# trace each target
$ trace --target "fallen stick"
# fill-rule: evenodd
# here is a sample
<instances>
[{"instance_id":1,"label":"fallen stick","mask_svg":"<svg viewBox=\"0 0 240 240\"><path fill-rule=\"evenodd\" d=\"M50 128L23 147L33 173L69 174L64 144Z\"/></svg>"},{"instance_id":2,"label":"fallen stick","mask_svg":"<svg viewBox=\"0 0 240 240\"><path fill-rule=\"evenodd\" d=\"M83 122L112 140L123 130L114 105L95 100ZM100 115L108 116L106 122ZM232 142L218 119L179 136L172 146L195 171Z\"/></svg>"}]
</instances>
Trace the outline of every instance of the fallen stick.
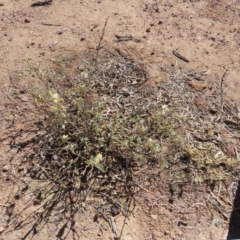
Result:
<instances>
[{"instance_id":1,"label":"fallen stick","mask_svg":"<svg viewBox=\"0 0 240 240\"><path fill-rule=\"evenodd\" d=\"M188 62L186 63L191 62L189 60L177 52L175 51L171 52L173 53L173 55L185 62Z\"/></svg>"},{"instance_id":2,"label":"fallen stick","mask_svg":"<svg viewBox=\"0 0 240 240\"><path fill-rule=\"evenodd\" d=\"M33 3L31 6L32 7L42 6L46 5L50 5L52 2L52 0L44 0L46 1L41 1Z\"/></svg>"},{"instance_id":3,"label":"fallen stick","mask_svg":"<svg viewBox=\"0 0 240 240\"><path fill-rule=\"evenodd\" d=\"M118 40L118 42L125 41L133 41L137 43L138 43L141 41L135 38L130 35L122 36L115 34L115 36Z\"/></svg>"},{"instance_id":4,"label":"fallen stick","mask_svg":"<svg viewBox=\"0 0 240 240\"><path fill-rule=\"evenodd\" d=\"M63 26L61 24L57 24L45 23L40 23L41 25L48 26Z\"/></svg>"},{"instance_id":5,"label":"fallen stick","mask_svg":"<svg viewBox=\"0 0 240 240\"><path fill-rule=\"evenodd\" d=\"M224 72L222 77L221 80L220 86L221 94L220 92L221 96L221 103L220 107L223 112L224 97L223 85L224 79L226 75L226 74L228 71L229 70L225 70L225 72Z\"/></svg>"},{"instance_id":6,"label":"fallen stick","mask_svg":"<svg viewBox=\"0 0 240 240\"><path fill-rule=\"evenodd\" d=\"M101 43L103 39L105 32L106 26L108 22L109 17L107 17L107 20L106 18L104 26L102 30L102 34L100 38L99 42L96 48L96 56L94 60L94 64L96 67L97 63L97 60L99 52L99 50L103 48L103 46L101 46Z\"/></svg>"}]
</instances>

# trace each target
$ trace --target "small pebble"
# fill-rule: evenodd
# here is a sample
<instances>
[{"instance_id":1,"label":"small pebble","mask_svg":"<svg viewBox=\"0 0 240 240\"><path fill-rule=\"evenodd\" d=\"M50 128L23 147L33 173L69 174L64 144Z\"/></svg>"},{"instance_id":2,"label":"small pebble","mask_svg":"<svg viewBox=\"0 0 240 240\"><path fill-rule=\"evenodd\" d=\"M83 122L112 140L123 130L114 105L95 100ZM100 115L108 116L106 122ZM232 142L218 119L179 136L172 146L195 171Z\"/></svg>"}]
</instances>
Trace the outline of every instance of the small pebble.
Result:
<instances>
[{"instance_id":1,"label":"small pebble","mask_svg":"<svg viewBox=\"0 0 240 240\"><path fill-rule=\"evenodd\" d=\"M20 195L18 193L17 196L16 194L14 198L17 200L21 199L20 198Z\"/></svg>"},{"instance_id":2,"label":"small pebble","mask_svg":"<svg viewBox=\"0 0 240 240\"><path fill-rule=\"evenodd\" d=\"M24 22L26 23L30 23L30 20L27 18L25 18Z\"/></svg>"},{"instance_id":3,"label":"small pebble","mask_svg":"<svg viewBox=\"0 0 240 240\"><path fill-rule=\"evenodd\" d=\"M10 165L5 165L2 169L3 172L8 172L10 169Z\"/></svg>"},{"instance_id":4,"label":"small pebble","mask_svg":"<svg viewBox=\"0 0 240 240\"><path fill-rule=\"evenodd\" d=\"M82 41L86 40L85 39L85 36L81 36L80 39Z\"/></svg>"},{"instance_id":5,"label":"small pebble","mask_svg":"<svg viewBox=\"0 0 240 240\"><path fill-rule=\"evenodd\" d=\"M11 179L10 175L9 175L6 177L6 181L10 181Z\"/></svg>"},{"instance_id":6,"label":"small pebble","mask_svg":"<svg viewBox=\"0 0 240 240\"><path fill-rule=\"evenodd\" d=\"M25 167L21 166L18 168L18 172L20 172L24 170L24 168Z\"/></svg>"},{"instance_id":7,"label":"small pebble","mask_svg":"<svg viewBox=\"0 0 240 240\"><path fill-rule=\"evenodd\" d=\"M28 190L28 185L27 185L23 186L24 187L20 190L23 192L27 190Z\"/></svg>"},{"instance_id":8,"label":"small pebble","mask_svg":"<svg viewBox=\"0 0 240 240\"><path fill-rule=\"evenodd\" d=\"M29 98L27 96L23 95L21 97L21 101L24 102L30 101L29 100Z\"/></svg>"}]
</instances>

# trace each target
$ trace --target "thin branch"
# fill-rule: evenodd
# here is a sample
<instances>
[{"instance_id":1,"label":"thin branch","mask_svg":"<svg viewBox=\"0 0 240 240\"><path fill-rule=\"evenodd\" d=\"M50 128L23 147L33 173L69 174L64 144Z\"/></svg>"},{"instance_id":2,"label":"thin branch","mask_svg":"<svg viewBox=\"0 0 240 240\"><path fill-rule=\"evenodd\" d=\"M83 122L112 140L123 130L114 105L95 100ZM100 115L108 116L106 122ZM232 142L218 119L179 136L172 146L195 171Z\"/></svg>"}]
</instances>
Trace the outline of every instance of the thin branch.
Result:
<instances>
[{"instance_id":1,"label":"thin branch","mask_svg":"<svg viewBox=\"0 0 240 240\"><path fill-rule=\"evenodd\" d=\"M109 17L107 17L107 19L105 21L104 27L103 27L101 36L98 44L96 48L96 55L94 61L94 66L98 65L97 64L97 61L99 53L99 50L103 48L103 46L101 46L101 43L105 34L105 30L108 22Z\"/></svg>"},{"instance_id":2,"label":"thin branch","mask_svg":"<svg viewBox=\"0 0 240 240\"><path fill-rule=\"evenodd\" d=\"M221 93L220 91L221 97L221 105L220 105L222 112L223 110L224 98L224 94L223 85L224 79L226 75L226 73L229 71L227 70L226 69L221 79L220 88Z\"/></svg>"}]
</instances>

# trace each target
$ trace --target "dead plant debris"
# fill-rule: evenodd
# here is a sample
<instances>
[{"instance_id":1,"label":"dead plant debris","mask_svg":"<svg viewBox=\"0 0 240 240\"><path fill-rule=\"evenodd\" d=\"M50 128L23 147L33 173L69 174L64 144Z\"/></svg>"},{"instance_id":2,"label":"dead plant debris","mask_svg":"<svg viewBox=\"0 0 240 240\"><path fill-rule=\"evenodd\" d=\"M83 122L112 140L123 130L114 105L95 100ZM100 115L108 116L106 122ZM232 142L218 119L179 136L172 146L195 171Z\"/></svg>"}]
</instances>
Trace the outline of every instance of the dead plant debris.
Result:
<instances>
[{"instance_id":1,"label":"dead plant debris","mask_svg":"<svg viewBox=\"0 0 240 240\"><path fill-rule=\"evenodd\" d=\"M147 89L148 79L147 74L137 63L118 55L116 52L104 51L97 65L88 58L80 61L75 59L62 59L54 63L54 67L43 74L36 74L45 86L41 89L33 89L32 93L36 101L36 106L43 116L42 120L35 124L36 135L33 139L35 154L31 156L31 165L28 169L28 174L33 178L41 181L41 185L34 191L35 195L34 204L42 206L46 209L63 208L72 214L85 206L90 200L95 198L102 199L102 203L95 207L98 213L96 219L101 216L108 222L115 234L120 231L115 226L113 217L123 212L126 217L130 214L127 210L135 193L141 191L154 192L155 183L145 186L145 182L158 178L163 171L167 174L168 179L164 179L164 184L169 187L169 194L163 197L169 198L169 203L174 204L173 197L176 192L174 187L181 185L181 189L195 188L210 186L211 190L218 181L231 183L239 177L239 162L235 159L236 155L229 147L229 142L235 143L235 151L239 153L239 113L237 107L226 102L222 103L222 95L216 100L215 96L208 99L208 111L202 112L195 106L195 99L200 97L204 93L190 91L185 79L192 78L197 79L198 74L185 73L179 70L149 93ZM211 204L226 217L220 205ZM14 220L15 227L20 226L26 219L20 223ZM158 203L159 198L151 204L151 208ZM209 204L214 203L210 198L206 197ZM44 211L38 216L44 219ZM41 69L33 67L33 72ZM209 110L215 108L214 114Z\"/></svg>"}]
</instances>

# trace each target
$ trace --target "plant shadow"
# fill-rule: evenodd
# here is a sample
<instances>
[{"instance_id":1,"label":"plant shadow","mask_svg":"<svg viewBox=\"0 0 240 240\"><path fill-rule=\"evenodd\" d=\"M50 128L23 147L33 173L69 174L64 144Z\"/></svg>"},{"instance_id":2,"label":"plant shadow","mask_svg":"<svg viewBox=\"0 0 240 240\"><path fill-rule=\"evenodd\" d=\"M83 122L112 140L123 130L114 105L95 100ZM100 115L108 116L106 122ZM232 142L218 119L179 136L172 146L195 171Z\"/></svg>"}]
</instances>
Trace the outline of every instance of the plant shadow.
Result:
<instances>
[{"instance_id":1,"label":"plant shadow","mask_svg":"<svg viewBox=\"0 0 240 240\"><path fill-rule=\"evenodd\" d=\"M233 209L231 215L229 225L229 230L227 238L227 240L234 240L240 239L240 182L239 180L237 189L236 194L233 205Z\"/></svg>"}]
</instances>

